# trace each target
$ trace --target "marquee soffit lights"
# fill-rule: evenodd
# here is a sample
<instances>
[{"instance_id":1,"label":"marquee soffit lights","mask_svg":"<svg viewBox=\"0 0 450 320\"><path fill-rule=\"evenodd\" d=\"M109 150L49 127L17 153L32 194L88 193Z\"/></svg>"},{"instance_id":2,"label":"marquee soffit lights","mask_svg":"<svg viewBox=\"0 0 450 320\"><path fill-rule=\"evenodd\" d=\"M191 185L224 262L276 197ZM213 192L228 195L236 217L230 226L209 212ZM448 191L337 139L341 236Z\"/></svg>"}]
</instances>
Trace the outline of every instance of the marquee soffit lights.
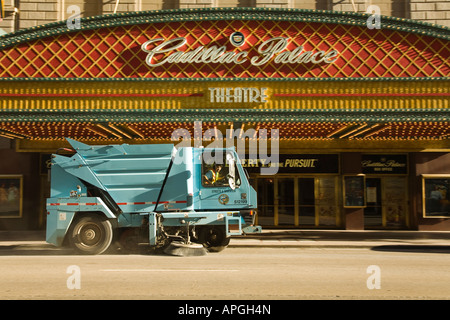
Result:
<instances>
[{"instance_id":1,"label":"marquee soffit lights","mask_svg":"<svg viewBox=\"0 0 450 320\"><path fill-rule=\"evenodd\" d=\"M202 124L202 134L209 129L216 130L215 137L227 138L226 129L234 130L238 127L244 130L254 129L255 134L245 138L252 140L259 140L258 130L266 129L270 140L271 129L275 128L279 129L279 139L285 141L308 140L331 140L335 139L360 140L441 140L450 138L450 122L394 122L374 124L363 122L353 122L333 123L325 122L303 123L275 122L247 122L237 126L232 122L208 122ZM190 135L194 137L193 123L185 123L181 122L169 123L164 122L156 123L147 123L143 122L137 123L111 122L101 124L86 122L81 123L41 122L24 122L18 123L0 122L0 136L12 139L47 140L63 140L67 137L78 139L86 139L95 141L114 140L125 140L129 139L138 140L154 139L159 140L170 140L173 131L180 128L190 128ZM220 136L216 133L220 131Z\"/></svg>"}]
</instances>

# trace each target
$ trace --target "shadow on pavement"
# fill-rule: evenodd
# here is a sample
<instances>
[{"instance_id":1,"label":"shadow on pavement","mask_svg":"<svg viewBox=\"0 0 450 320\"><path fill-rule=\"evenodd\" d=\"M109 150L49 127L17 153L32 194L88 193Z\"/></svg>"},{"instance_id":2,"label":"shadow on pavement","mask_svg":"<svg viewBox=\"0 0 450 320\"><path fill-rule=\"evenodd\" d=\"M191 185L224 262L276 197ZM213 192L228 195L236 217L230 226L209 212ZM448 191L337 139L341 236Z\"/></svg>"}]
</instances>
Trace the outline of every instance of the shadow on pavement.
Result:
<instances>
[{"instance_id":1,"label":"shadow on pavement","mask_svg":"<svg viewBox=\"0 0 450 320\"><path fill-rule=\"evenodd\" d=\"M0 256L44 256L48 255L59 256L67 255L76 256L86 256L85 254L81 254L70 248L66 247L55 247L50 244L20 244L18 245L0 245ZM162 250L157 250L143 246L135 250L125 250L114 245L102 254L104 255L165 255Z\"/></svg>"},{"instance_id":2,"label":"shadow on pavement","mask_svg":"<svg viewBox=\"0 0 450 320\"><path fill-rule=\"evenodd\" d=\"M268 229L259 234L253 234L231 237L237 241L240 239L259 240L250 245L257 246L282 246L287 243L292 248L293 244L299 247L305 247L306 240L311 247L362 247L369 248L374 251L395 252L440 253L450 253L450 232L428 232L406 231L357 231L292 229L288 230L278 229ZM58 248L45 242L45 233L41 231L35 232L18 233L3 231L0 235L0 256L14 256L61 255L79 255L68 248ZM159 255L160 253L140 246L137 250L126 251L114 245L104 254L121 255L133 254L150 255Z\"/></svg>"},{"instance_id":3,"label":"shadow on pavement","mask_svg":"<svg viewBox=\"0 0 450 320\"><path fill-rule=\"evenodd\" d=\"M51 245L47 246L25 245L4 245L0 247L0 256L28 256L51 255L73 255L73 250L62 248L64 249L52 247Z\"/></svg>"},{"instance_id":4,"label":"shadow on pavement","mask_svg":"<svg viewBox=\"0 0 450 320\"><path fill-rule=\"evenodd\" d=\"M429 240L446 240L450 241L450 232L402 231L389 231L383 230L377 231L373 230L355 231L327 230L275 230L258 234L250 234L242 236L235 236L238 238L281 240L294 239L323 241L376 241L406 241Z\"/></svg>"},{"instance_id":5,"label":"shadow on pavement","mask_svg":"<svg viewBox=\"0 0 450 320\"><path fill-rule=\"evenodd\" d=\"M416 253L429 253L450 254L450 246L438 245L383 245L381 246L376 246L370 249L374 251L393 252L401 252L405 253L409 252Z\"/></svg>"}]
</instances>

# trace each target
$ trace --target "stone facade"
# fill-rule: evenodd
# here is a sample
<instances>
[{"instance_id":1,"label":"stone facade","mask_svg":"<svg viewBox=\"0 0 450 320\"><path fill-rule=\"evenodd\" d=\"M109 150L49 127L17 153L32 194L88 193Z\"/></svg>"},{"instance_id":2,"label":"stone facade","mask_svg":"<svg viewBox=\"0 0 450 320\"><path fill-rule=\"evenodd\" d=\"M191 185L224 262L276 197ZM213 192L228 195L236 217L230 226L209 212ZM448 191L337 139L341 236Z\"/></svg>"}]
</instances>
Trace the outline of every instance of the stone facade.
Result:
<instances>
[{"instance_id":1,"label":"stone facade","mask_svg":"<svg viewBox=\"0 0 450 320\"><path fill-rule=\"evenodd\" d=\"M409 10L408 5L408 1L404 0L360 0L348 1L341 1L333 0L330 10L341 11L349 11L353 12L355 9L359 12L367 12L370 5L371 6L377 6L381 15L392 16L403 18L408 18Z\"/></svg>"},{"instance_id":2,"label":"stone facade","mask_svg":"<svg viewBox=\"0 0 450 320\"><path fill-rule=\"evenodd\" d=\"M188 8L201 8L216 7L216 0L179 0L179 8L183 9Z\"/></svg>"},{"instance_id":3,"label":"stone facade","mask_svg":"<svg viewBox=\"0 0 450 320\"><path fill-rule=\"evenodd\" d=\"M255 5L256 7L271 8L292 8L292 0L256 0L256 4Z\"/></svg>"},{"instance_id":4,"label":"stone facade","mask_svg":"<svg viewBox=\"0 0 450 320\"><path fill-rule=\"evenodd\" d=\"M435 24L444 25L450 27L450 0L410 0L410 18L415 20L419 20Z\"/></svg>"},{"instance_id":5,"label":"stone facade","mask_svg":"<svg viewBox=\"0 0 450 320\"><path fill-rule=\"evenodd\" d=\"M366 12L370 5L376 5L382 15L413 19L450 27L450 0L338 0L120 0L116 12L186 8L225 7L255 7L309 9L344 11L351 11ZM75 13L67 9L74 4L80 8L81 16L90 16L113 13L116 8L116 0L111 0L5 0L6 16L0 23L0 27L6 32L11 32L17 30L66 19Z\"/></svg>"}]
</instances>

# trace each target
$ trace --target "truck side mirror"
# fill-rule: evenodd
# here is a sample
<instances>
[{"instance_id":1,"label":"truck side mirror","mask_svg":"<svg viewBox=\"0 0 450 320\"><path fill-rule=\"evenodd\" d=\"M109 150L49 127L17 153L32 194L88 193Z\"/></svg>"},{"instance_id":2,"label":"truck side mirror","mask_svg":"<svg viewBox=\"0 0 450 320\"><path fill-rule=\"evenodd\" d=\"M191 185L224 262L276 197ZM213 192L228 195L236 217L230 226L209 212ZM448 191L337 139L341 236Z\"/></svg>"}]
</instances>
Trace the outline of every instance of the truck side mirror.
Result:
<instances>
[{"instance_id":1,"label":"truck side mirror","mask_svg":"<svg viewBox=\"0 0 450 320\"><path fill-rule=\"evenodd\" d=\"M228 183L229 181L229 185L232 190L235 190L236 186L235 182L235 178L230 176L229 175Z\"/></svg>"},{"instance_id":2,"label":"truck side mirror","mask_svg":"<svg viewBox=\"0 0 450 320\"><path fill-rule=\"evenodd\" d=\"M231 153L227 153L226 157L227 165L228 163L229 172L227 176L230 188L233 190L235 190L236 186L235 179L235 159L233 154Z\"/></svg>"}]
</instances>

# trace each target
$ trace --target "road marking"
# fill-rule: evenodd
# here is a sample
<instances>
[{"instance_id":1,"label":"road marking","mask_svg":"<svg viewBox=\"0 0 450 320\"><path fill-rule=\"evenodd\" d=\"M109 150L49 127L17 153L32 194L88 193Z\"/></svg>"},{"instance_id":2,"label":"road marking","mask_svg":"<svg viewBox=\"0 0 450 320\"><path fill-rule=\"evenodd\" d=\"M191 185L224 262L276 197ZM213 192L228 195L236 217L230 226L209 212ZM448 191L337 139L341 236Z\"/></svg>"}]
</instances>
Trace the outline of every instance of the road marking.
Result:
<instances>
[{"instance_id":1,"label":"road marking","mask_svg":"<svg viewBox=\"0 0 450 320\"><path fill-rule=\"evenodd\" d=\"M106 272L237 272L241 270L227 269L176 269L103 269L99 271Z\"/></svg>"}]
</instances>

